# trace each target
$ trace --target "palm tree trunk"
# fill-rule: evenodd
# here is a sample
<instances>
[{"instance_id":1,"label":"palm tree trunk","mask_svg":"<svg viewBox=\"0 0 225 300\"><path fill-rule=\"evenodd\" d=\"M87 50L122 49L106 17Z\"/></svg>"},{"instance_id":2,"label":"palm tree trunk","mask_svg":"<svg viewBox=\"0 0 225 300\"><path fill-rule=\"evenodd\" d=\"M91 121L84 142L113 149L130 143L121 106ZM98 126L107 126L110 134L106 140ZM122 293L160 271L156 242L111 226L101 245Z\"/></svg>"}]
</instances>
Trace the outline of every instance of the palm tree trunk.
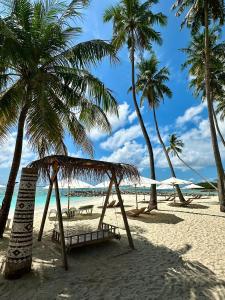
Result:
<instances>
[{"instance_id":1,"label":"palm tree trunk","mask_svg":"<svg viewBox=\"0 0 225 300\"><path fill-rule=\"evenodd\" d=\"M218 123L217 117L213 106L213 116L215 125L217 132L219 135L224 147L225 147L225 141L223 136L220 130Z\"/></svg>"},{"instance_id":2,"label":"palm tree trunk","mask_svg":"<svg viewBox=\"0 0 225 300\"><path fill-rule=\"evenodd\" d=\"M218 179L218 190L220 205L220 210L221 212L225 212L225 196L224 177L224 173L223 166L220 154L217 138L215 126L213 116L213 106L210 95L210 65L209 44L209 23L208 0L205 0L205 10L204 14L205 20L205 55L206 59L205 68L205 73L206 91L206 95L208 111L209 122L211 134L212 143L214 154L217 169Z\"/></svg>"},{"instance_id":3,"label":"palm tree trunk","mask_svg":"<svg viewBox=\"0 0 225 300\"><path fill-rule=\"evenodd\" d=\"M195 173L202 179L205 181L215 189L217 190L217 187L210 182L198 172L184 161L179 155L176 151L176 154L179 160L187 167Z\"/></svg>"},{"instance_id":4,"label":"palm tree trunk","mask_svg":"<svg viewBox=\"0 0 225 300\"><path fill-rule=\"evenodd\" d=\"M132 92L134 104L137 115L145 141L148 149L150 162L151 179L155 180L156 178L155 174L154 157L152 146L146 129L144 123L139 107L137 101L136 97L135 78L135 60L134 53L135 55L134 43L131 48L131 55L130 60L131 58L132 72ZM149 204L150 207L156 207L157 209L157 196L156 185L151 185L151 196Z\"/></svg>"},{"instance_id":5,"label":"palm tree trunk","mask_svg":"<svg viewBox=\"0 0 225 300\"><path fill-rule=\"evenodd\" d=\"M155 125L156 130L159 141L162 147L168 163L172 176L176 178L176 175L170 158L165 145L161 137L161 136L158 125L155 109L154 105L153 108L153 113ZM176 190L179 198L180 202L184 203L185 201L185 199L180 189L179 185L175 185Z\"/></svg>"},{"instance_id":6,"label":"palm tree trunk","mask_svg":"<svg viewBox=\"0 0 225 300\"><path fill-rule=\"evenodd\" d=\"M9 176L5 194L0 211L0 239L1 237L2 239L5 228L9 212L15 184L19 169L21 160L23 141L24 132L24 128L27 112L28 111L27 107L24 107L21 112L19 117L17 134L15 147L14 152L13 160Z\"/></svg>"}]
</instances>

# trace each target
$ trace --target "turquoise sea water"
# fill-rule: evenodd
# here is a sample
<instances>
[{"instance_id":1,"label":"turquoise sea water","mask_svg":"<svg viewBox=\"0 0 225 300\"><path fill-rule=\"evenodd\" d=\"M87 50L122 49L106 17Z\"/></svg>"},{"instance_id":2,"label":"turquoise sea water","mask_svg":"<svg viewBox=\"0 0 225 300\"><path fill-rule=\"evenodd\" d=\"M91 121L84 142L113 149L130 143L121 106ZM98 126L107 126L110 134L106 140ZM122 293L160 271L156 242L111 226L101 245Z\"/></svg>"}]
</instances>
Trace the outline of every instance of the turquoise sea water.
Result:
<instances>
[{"instance_id":1,"label":"turquoise sea water","mask_svg":"<svg viewBox=\"0 0 225 300\"><path fill-rule=\"evenodd\" d=\"M45 203L46 198L47 194L47 190L46 190L42 188L37 188L36 193L35 201L35 205L36 207L40 207L44 205ZM60 190L60 195L62 207L67 206L68 200L67 196L64 195L67 193L67 190ZM87 201L88 198L86 197L71 197L70 199L71 205L76 205L76 202L79 201ZM13 210L15 208L17 196L18 188L16 188L14 193L11 205L11 209ZM0 207L4 196L5 189L0 189ZM53 191L50 204L55 205L55 195L54 191Z\"/></svg>"},{"instance_id":2,"label":"turquoise sea water","mask_svg":"<svg viewBox=\"0 0 225 300\"><path fill-rule=\"evenodd\" d=\"M45 203L47 192L45 189L38 187L36 191L35 206L38 207L43 206ZM196 190L195 191L191 190L185 190L184 193L188 195L193 193L197 194L212 195L216 195L216 193L212 191L208 191ZM68 198L64 195L67 193L67 189L61 189L60 191L60 195L62 207L66 207L67 206ZM72 196L70 199L71 206L76 204L76 202L84 201L90 201L90 197L81 197ZM12 202L11 209L14 209L15 207L18 189L18 186L15 190ZM5 189L0 188L0 206L4 195ZM50 204L55 205L55 196L54 191L53 191ZM162 191L157 191L160 193L173 193L173 190L164 190ZM143 188L138 190L139 193L149 191L149 189L148 189ZM127 188L123 188L124 192L127 189L131 192L131 188ZM84 189L88 191L90 189ZM100 195L99 198L103 198Z\"/></svg>"}]
</instances>

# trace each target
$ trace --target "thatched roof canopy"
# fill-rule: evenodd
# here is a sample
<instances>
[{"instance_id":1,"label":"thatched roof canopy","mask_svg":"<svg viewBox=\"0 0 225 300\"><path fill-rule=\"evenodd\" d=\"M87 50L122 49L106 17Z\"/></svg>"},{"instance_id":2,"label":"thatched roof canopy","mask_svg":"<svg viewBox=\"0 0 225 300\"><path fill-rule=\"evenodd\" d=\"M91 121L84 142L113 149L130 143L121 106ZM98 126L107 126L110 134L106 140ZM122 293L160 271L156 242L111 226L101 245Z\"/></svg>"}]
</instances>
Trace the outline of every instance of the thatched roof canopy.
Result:
<instances>
[{"instance_id":1,"label":"thatched roof canopy","mask_svg":"<svg viewBox=\"0 0 225 300\"><path fill-rule=\"evenodd\" d=\"M51 155L38 160L34 161L27 166L29 167L38 169L40 175L43 179L47 179L50 170L54 163L58 162L59 170L59 177L62 179L72 180L73 179L87 179L91 181L99 181L103 180L114 172L118 179L122 179L127 178L133 181L139 180L139 173L136 167L128 164L118 163L114 163L103 161L93 160L60 155Z\"/></svg>"}]
</instances>

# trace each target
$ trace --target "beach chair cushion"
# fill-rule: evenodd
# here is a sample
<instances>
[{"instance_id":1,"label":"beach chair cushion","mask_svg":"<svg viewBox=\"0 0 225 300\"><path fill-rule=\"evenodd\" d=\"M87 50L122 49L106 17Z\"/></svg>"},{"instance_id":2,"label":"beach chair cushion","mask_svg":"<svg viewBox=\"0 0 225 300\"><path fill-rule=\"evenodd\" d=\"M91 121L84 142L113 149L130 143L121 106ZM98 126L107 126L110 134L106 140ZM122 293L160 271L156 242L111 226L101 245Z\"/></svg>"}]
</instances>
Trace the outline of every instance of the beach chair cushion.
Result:
<instances>
[{"instance_id":1,"label":"beach chair cushion","mask_svg":"<svg viewBox=\"0 0 225 300\"><path fill-rule=\"evenodd\" d=\"M94 205L87 205L79 207L79 213L82 214L87 213L85 214L90 214L91 216L93 209Z\"/></svg>"},{"instance_id":2,"label":"beach chair cushion","mask_svg":"<svg viewBox=\"0 0 225 300\"><path fill-rule=\"evenodd\" d=\"M126 212L127 215L133 217L137 217L141 214L145 214L144 213L147 208L145 207L143 207L139 209L134 209Z\"/></svg>"}]
</instances>

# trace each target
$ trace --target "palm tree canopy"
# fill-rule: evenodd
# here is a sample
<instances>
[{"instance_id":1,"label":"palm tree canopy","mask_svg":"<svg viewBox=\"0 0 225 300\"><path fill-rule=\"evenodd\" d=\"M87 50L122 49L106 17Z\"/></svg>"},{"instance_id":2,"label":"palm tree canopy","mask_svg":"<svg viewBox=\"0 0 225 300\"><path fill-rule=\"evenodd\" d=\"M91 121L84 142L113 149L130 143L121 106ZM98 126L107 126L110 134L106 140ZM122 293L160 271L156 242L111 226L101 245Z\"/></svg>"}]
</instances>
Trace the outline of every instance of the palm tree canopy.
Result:
<instances>
[{"instance_id":1,"label":"palm tree canopy","mask_svg":"<svg viewBox=\"0 0 225 300\"><path fill-rule=\"evenodd\" d=\"M159 61L154 53L149 59L142 59L138 65L138 72L136 86L137 91L142 91L141 104L142 105L144 99L147 99L150 107L157 107L164 98L166 96L170 98L172 97L172 92L166 83L169 79L170 73L168 67L159 68Z\"/></svg>"},{"instance_id":2,"label":"palm tree canopy","mask_svg":"<svg viewBox=\"0 0 225 300\"><path fill-rule=\"evenodd\" d=\"M139 0L120 0L119 4L112 6L105 11L104 18L105 22L113 21L113 37L112 41L114 46L118 49L125 44L127 44L129 50L132 45L137 49L141 50L151 48L151 42L153 41L160 44L162 43L162 39L160 33L154 30L152 26L156 24L162 25L166 25L167 19L165 15L161 13L156 13L154 14L151 10L153 4L157 4L160 0L148 0L143 3Z\"/></svg>"},{"instance_id":3,"label":"palm tree canopy","mask_svg":"<svg viewBox=\"0 0 225 300\"><path fill-rule=\"evenodd\" d=\"M173 4L172 9L177 10L176 15L179 16L185 12L186 11L187 11L183 23L182 21L182 26L187 25L187 27L191 28L192 32L193 33L194 33L198 32L201 26L204 26L205 21L204 20L204 11L206 3L206 1L204 0L178 0ZM207 0L209 17L209 20L218 21L219 21L220 25L224 24L225 10L224 0Z\"/></svg>"},{"instance_id":4,"label":"palm tree canopy","mask_svg":"<svg viewBox=\"0 0 225 300\"><path fill-rule=\"evenodd\" d=\"M181 139L178 139L180 138L175 135L177 134L172 134L171 136L170 134L169 141L169 148L168 146L167 151L171 153L173 156L177 156L178 155L183 152L182 151L184 146L184 144Z\"/></svg>"},{"instance_id":5,"label":"palm tree canopy","mask_svg":"<svg viewBox=\"0 0 225 300\"><path fill-rule=\"evenodd\" d=\"M194 95L197 96L202 95L203 99L205 98L205 77L204 73L205 67L205 32L201 32L196 34L192 36L192 40L187 48L181 49L187 56L187 60L182 66L183 69L188 67L189 74L191 78L190 83L190 88L194 88ZM210 64L211 76L210 80L210 84L214 99L219 98L224 95L223 86L225 82L224 64L225 60L225 42L220 42L221 34L221 29L217 26L215 26L209 30L209 44Z\"/></svg>"},{"instance_id":6,"label":"palm tree canopy","mask_svg":"<svg viewBox=\"0 0 225 300\"><path fill-rule=\"evenodd\" d=\"M93 154L92 146L86 131L95 126L110 132L110 125L106 116L107 112L117 113L117 103L110 90L96 77L90 73L89 67L98 63L106 56L110 56L112 60L116 59L114 48L111 44L101 40L93 40L76 44L75 36L81 33L81 28L71 25L75 15L80 16L80 10L88 4L89 0L74 0L67 6L62 1L54 0L44 1L14 0L8 1L2 0L1 4L4 9L0 19L0 138L6 137L9 131L17 122L21 109L27 108L26 128L27 138L36 149L40 146L40 140L46 139L49 146L60 145L64 138L65 133L69 132L76 144L89 154Z\"/></svg>"}]
</instances>

